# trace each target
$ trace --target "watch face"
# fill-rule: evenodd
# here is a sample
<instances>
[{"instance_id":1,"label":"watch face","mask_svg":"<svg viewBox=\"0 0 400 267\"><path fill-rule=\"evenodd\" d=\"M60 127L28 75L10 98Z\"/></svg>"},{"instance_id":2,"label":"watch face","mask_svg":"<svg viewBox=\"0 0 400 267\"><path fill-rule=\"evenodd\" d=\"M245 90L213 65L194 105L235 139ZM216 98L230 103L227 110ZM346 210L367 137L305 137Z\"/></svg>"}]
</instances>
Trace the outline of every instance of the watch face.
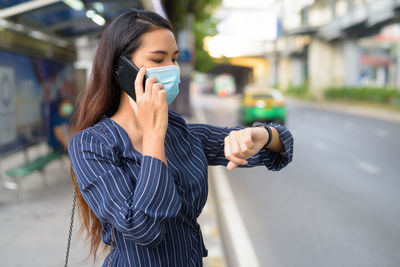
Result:
<instances>
[{"instance_id":1,"label":"watch face","mask_svg":"<svg viewBox=\"0 0 400 267\"><path fill-rule=\"evenodd\" d=\"M255 122L252 124L252 127L263 126L266 124L258 121Z\"/></svg>"}]
</instances>

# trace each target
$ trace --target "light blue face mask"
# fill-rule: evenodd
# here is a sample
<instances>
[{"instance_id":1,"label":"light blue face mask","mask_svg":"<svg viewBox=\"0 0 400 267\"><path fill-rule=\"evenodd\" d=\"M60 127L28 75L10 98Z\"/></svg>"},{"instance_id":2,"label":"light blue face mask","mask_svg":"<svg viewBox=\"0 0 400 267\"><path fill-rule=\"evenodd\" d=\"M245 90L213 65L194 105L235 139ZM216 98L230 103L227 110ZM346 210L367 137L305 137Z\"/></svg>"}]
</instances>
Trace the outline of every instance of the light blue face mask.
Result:
<instances>
[{"instance_id":1,"label":"light blue face mask","mask_svg":"<svg viewBox=\"0 0 400 267\"><path fill-rule=\"evenodd\" d=\"M146 69L146 76L149 77L153 77L157 78L157 82L162 83L167 94L166 96L166 100L168 105L172 103L178 94L179 93L180 73L180 69L178 66L174 65L170 65L170 66L151 68Z\"/></svg>"}]
</instances>

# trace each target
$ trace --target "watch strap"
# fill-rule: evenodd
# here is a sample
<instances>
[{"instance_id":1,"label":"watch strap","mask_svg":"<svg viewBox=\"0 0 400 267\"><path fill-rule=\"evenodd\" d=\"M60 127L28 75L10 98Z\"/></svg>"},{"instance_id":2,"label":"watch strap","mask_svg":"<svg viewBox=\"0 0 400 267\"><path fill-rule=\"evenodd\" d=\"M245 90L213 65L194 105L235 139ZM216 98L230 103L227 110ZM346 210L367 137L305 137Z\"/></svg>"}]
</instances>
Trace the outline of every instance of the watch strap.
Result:
<instances>
[{"instance_id":1,"label":"watch strap","mask_svg":"<svg viewBox=\"0 0 400 267\"><path fill-rule=\"evenodd\" d=\"M267 131L269 135L266 145L265 145L266 147L271 143L272 139L272 131L269 125L265 123L259 122L257 122L257 121L253 123L252 126L253 127L263 126Z\"/></svg>"}]
</instances>

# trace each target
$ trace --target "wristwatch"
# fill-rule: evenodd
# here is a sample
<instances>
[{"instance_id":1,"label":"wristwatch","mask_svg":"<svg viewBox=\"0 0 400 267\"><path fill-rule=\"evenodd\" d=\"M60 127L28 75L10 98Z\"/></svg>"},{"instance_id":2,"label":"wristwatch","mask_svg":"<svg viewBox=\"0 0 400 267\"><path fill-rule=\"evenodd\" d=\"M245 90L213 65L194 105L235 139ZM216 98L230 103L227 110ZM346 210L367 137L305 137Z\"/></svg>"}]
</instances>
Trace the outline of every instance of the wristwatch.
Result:
<instances>
[{"instance_id":1,"label":"wristwatch","mask_svg":"<svg viewBox=\"0 0 400 267\"><path fill-rule=\"evenodd\" d=\"M263 126L267 131L269 135L268 140L265 146L266 147L271 143L272 139L272 131L270 127L267 123L259 122L257 121L253 123L252 126L253 127Z\"/></svg>"}]
</instances>

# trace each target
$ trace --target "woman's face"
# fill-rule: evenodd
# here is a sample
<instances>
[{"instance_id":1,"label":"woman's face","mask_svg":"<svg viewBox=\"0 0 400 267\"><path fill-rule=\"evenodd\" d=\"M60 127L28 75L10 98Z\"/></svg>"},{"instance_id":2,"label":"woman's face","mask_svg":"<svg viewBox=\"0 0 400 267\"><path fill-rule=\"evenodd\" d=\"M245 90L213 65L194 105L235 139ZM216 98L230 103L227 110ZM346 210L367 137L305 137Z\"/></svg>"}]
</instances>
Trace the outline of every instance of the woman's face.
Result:
<instances>
[{"instance_id":1,"label":"woman's face","mask_svg":"<svg viewBox=\"0 0 400 267\"><path fill-rule=\"evenodd\" d=\"M140 68L143 67L150 68L167 66L172 65L177 65L178 49L176 41L174 36L172 32L167 29L160 28L144 34L142 36L142 40L141 44L138 48L133 55L132 60L135 65Z\"/></svg>"}]
</instances>

